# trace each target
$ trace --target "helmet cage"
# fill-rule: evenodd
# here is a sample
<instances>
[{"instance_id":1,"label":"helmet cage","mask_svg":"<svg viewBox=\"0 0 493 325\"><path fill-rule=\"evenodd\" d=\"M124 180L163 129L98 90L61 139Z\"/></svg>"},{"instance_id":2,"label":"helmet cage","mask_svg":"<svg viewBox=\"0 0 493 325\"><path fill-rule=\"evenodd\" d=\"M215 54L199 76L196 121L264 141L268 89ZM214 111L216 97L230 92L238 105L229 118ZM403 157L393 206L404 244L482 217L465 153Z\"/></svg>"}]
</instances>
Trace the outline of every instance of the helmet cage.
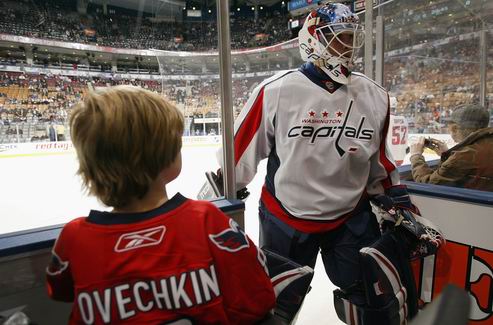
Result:
<instances>
[{"instance_id":1,"label":"helmet cage","mask_svg":"<svg viewBox=\"0 0 493 325\"><path fill-rule=\"evenodd\" d=\"M317 28L313 31L313 35L319 42L319 52L324 59L335 59L347 67L352 62L354 57L357 52L364 44L364 31L362 26L358 24L348 23L332 23Z\"/></svg>"},{"instance_id":2,"label":"helmet cage","mask_svg":"<svg viewBox=\"0 0 493 325\"><path fill-rule=\"evenodd\" d=\"M359 22L359 18L349 10L347 6L340 4L330 4L313 11L307 16L303 25L299 32L298 38L300 54L303 61L308 62L312 62L329 76L334 81L342 84L346 84L350 82L350 69L358 49L362 47L364 42L364 32L363 27Z\"/></svg>"}]
</instances>

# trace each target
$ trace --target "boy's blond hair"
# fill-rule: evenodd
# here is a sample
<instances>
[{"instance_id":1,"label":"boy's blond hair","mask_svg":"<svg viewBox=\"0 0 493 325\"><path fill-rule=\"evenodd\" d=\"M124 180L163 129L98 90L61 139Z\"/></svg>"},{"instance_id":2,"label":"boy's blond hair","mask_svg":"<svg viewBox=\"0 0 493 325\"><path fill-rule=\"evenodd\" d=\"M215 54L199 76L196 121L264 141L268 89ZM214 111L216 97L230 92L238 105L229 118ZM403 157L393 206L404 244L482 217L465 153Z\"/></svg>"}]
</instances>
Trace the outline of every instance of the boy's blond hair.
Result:
<instances>
[{"instance_id":1,"label":"boy's blond hair","mask_svg":"<svg viewBox=\"0 0 493 325\"><path fill-rule=\"evenodd\" d=\"M71 136L80 164L78 172L90 194L94 195L106 205L118 208L123 206L133 198L142 198L148 191L151 184L162 170L170 166L175 160L181 149L184 120L179 110L156 93L132 86L116 86L88 93L82 102L75 106L70 118Z\"/></svg>"}]
</instances>

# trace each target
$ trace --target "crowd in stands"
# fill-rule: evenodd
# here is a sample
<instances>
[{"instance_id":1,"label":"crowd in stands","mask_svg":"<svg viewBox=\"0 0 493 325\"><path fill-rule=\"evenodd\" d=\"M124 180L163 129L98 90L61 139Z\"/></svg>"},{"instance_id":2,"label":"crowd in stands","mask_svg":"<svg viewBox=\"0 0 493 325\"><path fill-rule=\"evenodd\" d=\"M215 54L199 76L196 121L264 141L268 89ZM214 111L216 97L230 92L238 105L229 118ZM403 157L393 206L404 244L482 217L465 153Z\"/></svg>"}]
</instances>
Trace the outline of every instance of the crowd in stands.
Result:
<instances>
[{"instance_id":1,"label":"crowd in stands","mask_svg":"<svg viewBox=\"0 0 493 325\"><path fill-rule=\"evenodd\" d=\"M15 129L7 126L18 123L35 123L39 122L65 124L70 113L70 107L84 96L87 91L89 81L95 87L129 84L160 92L181 109L186 117L191 118L190 134L203 133L203 129L199 122L194 126L194 119L206 117L218 117L220 109L219 80L215 79L185 80L166 80L163 86L160 81L133 79L118 79L116 74L113 78L96 78L24 73L0 72L0 125L3 125L2 134L13 134ZM398 102L395 114L407 117L411 127L410 133L443 133L444 121L452 114L452 108L464 103L477 103L479 91L479 69L476 39L472 39L442 46L426 52L422 50L399 56L385 58L385 84L391 95L396 97ZM233 95L235 116L239 113L253 88L265 77L233 78ZM493 89L493 68L489 65L487 89ZM360 63L354 70L364 70Z\"/></svg>"},{"instance_id":2,"label":"crowd in stands","mask_svg":"<svg viewBox=\"0 0 493 325\"><path fill-rule=\"evenodd\" d=\"M105 15L99 7L89 7L88 14L84 15L78 14L72 4L62 0L48 0L40 2L7 0L0 2L0 9L2 16L0 23L0 33L83 43L87 43L120 48L177 50L194 51L209 51L217 48L218 43L216 21L212 20L205 20L198 22L159 22L145 15L141 17L125 12L124 13L111 10ZM233 49L238 49L270 45L290 39L292 35L288 28L288 17L275 10L267 12L256 19L252 16L233 16L230 23L231 31L231 45Z\"/></svg>"},{"instance_id":3,"label":"crowd in stands","mask_svg":"<svg viewBox=\"0 0 493 325\"><path fill-rule=\"evenodd\" d=\"M181 109L185 116L192 119L191 134L195 134L194 118L211 117L217 117L220 109L219 80L215 79L207 80L174 80L166 81L163 86L160 81L132 79L133 80L114 78L110 79L66 76L43 74L35 74L4 72L0 72L0 141L2 134L10 135L17 134L15 124L45 124L66 125L72 106L81 99L88 90L89 82L94 88L127 84L138 86L157 92L162 92L165 97ZM245 103L249 94L263 78L249 78L247 79L234 79L233 84L233 92L235 117L237 115ZM28 132L23 136L28 140L32 140L32 132ZM44 140L48 137L36 136L38 140ZM199 127L202 133L202 125L197 125Z\"/></svg>"},{"instance_id":4,"label":"crowd in stands","mask_svg":"<svg viewBox=\"0 0 493 325\"><path fill-rule=\"evenodd\" d=\"M217 48L217 25L212 11L202 10L204 16L198 21L177 20L165 22L147 13L140 14L135 11L112 7L104 14L102 7L92 3L88 4L87 14L78 14L74 1L64 0L23 0L19 1L5 0L0 3L2 18L0 22L0 32L10 34L101 45L122 48L147 49L151 48L168 50L207 51ZM463 34L480 29L481 20L475 19L465 19L458 21L449 17L449 12L462 9L458 3L452 2L432 5L430 1L418 0L413 2L397 1L389 4L385 9L393 15L386 15L385 27L399 32L386 42L388 50L424 43L450 36ZM284 7L271 9L266 7L256 18L252 13L237 12L233 10L230 23L231 31L231 45L234 50L275 44L295 37L288 28L289 15ZM422 24L429 16L419 14L431 11L432 18L441 21L438 25ZM473 10L481 10L481 4L475 4ZM243 9L249 11L249 6Z\"/></svg>"},{"instance_id":5,"label":"crowd in stands","mask_svg":"<svg viewBox=\"0 0 493 325\"><path fill-rule=\"evenodd\" d=\"M462 104L479 102L479 90L480 80L478 46L478 39L466 40L431 49L416 51L405 55L388 58L385 63L385 84L390 93L398 99L397 114L406 116L414 126L416 133L439 133L443 131L444 121L450 116L452 108ZM493 79L490 75L493 71L493 66L490 65L488 71L487 89L493 89Z\"/></svg>"},{"instance_id":6,"label":"crowd in stands","mask_svg":"<svg viewBox=\"0 0 493 325\"><path fill-rule=\"evenodd\" d=\"M24 128L15 128L9 126L21 123L66 125L71 106L81 99L87 91L89 82L95 87L129 84L160 92L181 109L184 115L192 121L187 132L192 135L205 133L200 123L194 123L195 119L207 117L219 117L220 106L219 79L179 80L165 80L164 85L159 81L153 80L106 78L63 76L59 75L0 72L0 136L26 133ZM452 112L452 108L464 103L473 103L478 101L479 73L476 51L472 40L434 49L432 55L417 51L403 56L387 58L385 66L385 84L391 95L396 97L398 102L395 114L406 116L411 126L410 133L443 133L444 121ZM234 116L238 115L254 87L266 77L233 78ZM35 137L30 133L23 136L29 140L47 140L47 133ZM488 88L493 87L493 70L490 65ZM361 63L355 70L362 70Z\"/></svg>"}]
</instances>

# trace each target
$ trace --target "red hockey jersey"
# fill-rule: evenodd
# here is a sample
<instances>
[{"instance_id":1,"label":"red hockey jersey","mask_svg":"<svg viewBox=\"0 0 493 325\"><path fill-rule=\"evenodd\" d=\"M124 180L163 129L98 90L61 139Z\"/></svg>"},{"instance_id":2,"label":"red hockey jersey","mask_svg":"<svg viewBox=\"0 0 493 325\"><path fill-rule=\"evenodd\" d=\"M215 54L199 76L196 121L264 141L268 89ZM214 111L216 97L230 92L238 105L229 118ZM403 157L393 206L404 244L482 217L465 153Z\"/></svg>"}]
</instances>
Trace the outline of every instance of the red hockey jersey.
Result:
<instances>
[{"instance_id":1,"label":"red hockey jersey","mask_svg":"<svg viewBox=\"0 0 493 325\"><path fill-rule=\"evenodd\" d=\"M264 255L235 223L209 202L190 200L178 194L160 207L148 212L131 214L91 211L88 217L76 219L66 224L56 242L50 264L47 269L48 293L53 299L74 302L69 324L165 324L187 318L191 323L206 324L250 324L264 317L268 311L274 307L275 298L270 279L266 272Z\"/></svg>"}]
</instances>

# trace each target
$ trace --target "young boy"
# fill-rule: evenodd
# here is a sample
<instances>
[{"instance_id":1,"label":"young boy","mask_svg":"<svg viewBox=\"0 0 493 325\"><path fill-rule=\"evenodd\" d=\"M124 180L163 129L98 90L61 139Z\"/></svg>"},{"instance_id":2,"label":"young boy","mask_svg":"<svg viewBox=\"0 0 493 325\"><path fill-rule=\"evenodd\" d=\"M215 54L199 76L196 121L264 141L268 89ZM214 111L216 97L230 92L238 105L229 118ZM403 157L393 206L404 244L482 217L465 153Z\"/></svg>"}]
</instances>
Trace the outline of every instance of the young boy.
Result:
<instances>
[{"instance_id":1,"label":"young boy","mask_svg":"<svg viewBox=\"0 0 493 325\"><path fill-rule=\"evenodd\" d=\"M165 185L175 179L181 171L181 139L184 121L179 111L157 94L136 87L119 86L90 93L74 108L70 121L72 140L80 162L79 172L86 189L106 205L113 207L111 212L91 211L87 217L78 218L65 225L53 249L51 262L47 269L48 293L52 299L74 303L69 324L161 324L186 319L193 323L208 324L251 324L263 318L274 307L275 297L271 282L265 270L264 256L238 226L211 203L187 199L179 193L168 199Z\"/></svg>"}]
</instances>

